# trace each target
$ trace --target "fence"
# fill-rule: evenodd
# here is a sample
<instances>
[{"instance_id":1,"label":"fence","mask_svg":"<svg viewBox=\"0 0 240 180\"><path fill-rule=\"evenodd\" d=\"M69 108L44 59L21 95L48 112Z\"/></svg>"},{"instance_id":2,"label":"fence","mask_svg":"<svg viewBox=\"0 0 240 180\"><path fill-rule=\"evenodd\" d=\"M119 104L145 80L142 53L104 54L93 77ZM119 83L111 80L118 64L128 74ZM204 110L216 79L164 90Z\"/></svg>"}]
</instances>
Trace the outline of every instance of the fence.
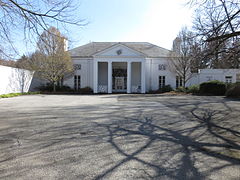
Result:
<instances>
[{"instance_id":1,"label":"fence","mask_svg":"<svg viewBox=\"0 0 240 180\"><path fill-rule=\"evenodd\" d=\"M31 84L34 72L32 71L27 70L23 69L14 68L0 65L0 94L17 93L28 92Z\"/></svg>"}]
</instances>

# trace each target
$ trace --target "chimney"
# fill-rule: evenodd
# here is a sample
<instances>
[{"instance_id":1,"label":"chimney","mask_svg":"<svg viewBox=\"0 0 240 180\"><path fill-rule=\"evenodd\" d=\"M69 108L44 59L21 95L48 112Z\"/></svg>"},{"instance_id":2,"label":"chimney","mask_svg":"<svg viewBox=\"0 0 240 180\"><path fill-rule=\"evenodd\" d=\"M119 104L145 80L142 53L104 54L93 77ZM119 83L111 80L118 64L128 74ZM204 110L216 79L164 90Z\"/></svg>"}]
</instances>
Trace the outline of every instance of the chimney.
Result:
<instances>
[{"instance_id":1,"label":"chimney","mask_svg":"<svg viewBox=\"0 0 240 180\"><path fill-rule=\"evenodd\" d=\"M64 40L64 51L68 51L68 41L65 37Z\"/></svg>"}]
</instances>

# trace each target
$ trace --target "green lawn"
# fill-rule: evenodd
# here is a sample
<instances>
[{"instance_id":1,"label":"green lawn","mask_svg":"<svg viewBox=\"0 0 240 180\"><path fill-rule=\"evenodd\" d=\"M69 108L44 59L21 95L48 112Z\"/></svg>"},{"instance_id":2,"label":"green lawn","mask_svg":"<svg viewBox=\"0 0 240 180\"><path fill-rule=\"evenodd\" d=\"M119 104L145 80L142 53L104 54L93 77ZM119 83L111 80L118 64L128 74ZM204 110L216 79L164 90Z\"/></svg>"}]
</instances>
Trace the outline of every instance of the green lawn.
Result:
<instances>
[{"instance_id":1,"label":"green lawn","mask_svg":"<svg viewBox=\"0 0 240 180\"><path fill-rule=\"evenodd\" d=\"M26 92L22 93L12 93L0 95L0 98L7 98L19 96L23 95L27 95L38 94L41 92Z\"/></svg>"}]
</instances>

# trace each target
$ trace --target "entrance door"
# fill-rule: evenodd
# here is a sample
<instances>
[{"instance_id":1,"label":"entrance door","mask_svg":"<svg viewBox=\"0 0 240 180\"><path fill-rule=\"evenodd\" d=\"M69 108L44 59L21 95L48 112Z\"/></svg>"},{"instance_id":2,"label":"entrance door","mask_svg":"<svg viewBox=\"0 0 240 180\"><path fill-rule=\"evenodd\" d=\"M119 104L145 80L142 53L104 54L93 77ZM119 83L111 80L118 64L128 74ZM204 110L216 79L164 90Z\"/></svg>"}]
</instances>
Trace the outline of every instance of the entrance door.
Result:
<instances>
[{"instance_id":1,"label":"entrance door","mask_svg":"<svg viewBox=\"0 0 240 180\"><path fill-rule=\"evenodd\" d=\"M125 89L124 86L124 77L115 77L115 90L124 90Z\"/></svg>"}]
</instances>

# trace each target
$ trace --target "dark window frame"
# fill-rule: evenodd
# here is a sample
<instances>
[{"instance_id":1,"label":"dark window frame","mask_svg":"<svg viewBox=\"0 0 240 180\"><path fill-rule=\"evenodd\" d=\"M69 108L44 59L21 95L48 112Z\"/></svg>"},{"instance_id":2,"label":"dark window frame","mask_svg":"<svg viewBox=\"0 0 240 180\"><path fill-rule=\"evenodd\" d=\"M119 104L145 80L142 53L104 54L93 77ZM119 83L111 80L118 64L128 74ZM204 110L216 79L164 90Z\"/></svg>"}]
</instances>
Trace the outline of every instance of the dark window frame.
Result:
<instances>
[{"instance_id":1,"label":"dark window frame","mask_svg":"<svg viewBox=\"0 0 240 180\"><path fill-rule=\"evenodd\" d=\"M166 69L166 65L164 64L159 64L158 66L158 70L163 71L167 70Z\"/></svg>"},{"instance_id":2,"label":"dark window frame","mask_svg":"<svg viewBox=\"0 0 240 180\"><path fill-rule=\"evenodd\" d=\"M159 76L159 89L163 88L166 84L166 76Z\"/></svg>"},{"instance_id":3,"label":"dark window frame","mask_svg":"<svg viewBox=\"0 0 240 180\"><path fill-rule=\"evenodd\" d=\"M74 69L75 70L81 70L81 64L75 64L73 65Z\"/></svg>"},{"instance_id":4,"label":"dark window frame","mask_svg":"<svg viewBox=\"0 0 240 180\"><path fill-rule=\"evenodd\" d=\"M225 76L225 82L228 83L232 83L233 79L233 77L231 76Z\"/></svg>"},{"instance_id":5,"label":"dark window frame","mask_svg":"<svg viewBox=\"0 0 240 180\"><path fill-rule=\"evenodd\" d=\"M181 87L183 87L183 78L179 76L176 76L176 88Z\"/></svg>"},{"instance_id":6,"label":"dark window frame","mask_svg":"<svg viewBox=\"0 0 240 180\"><path fill-rule=\"evenodd\" d=\"M79 75L74 75L74 90L76 90L76 91L80 89L81 87L81 76Z\"/></svg>"}]
</instances>

